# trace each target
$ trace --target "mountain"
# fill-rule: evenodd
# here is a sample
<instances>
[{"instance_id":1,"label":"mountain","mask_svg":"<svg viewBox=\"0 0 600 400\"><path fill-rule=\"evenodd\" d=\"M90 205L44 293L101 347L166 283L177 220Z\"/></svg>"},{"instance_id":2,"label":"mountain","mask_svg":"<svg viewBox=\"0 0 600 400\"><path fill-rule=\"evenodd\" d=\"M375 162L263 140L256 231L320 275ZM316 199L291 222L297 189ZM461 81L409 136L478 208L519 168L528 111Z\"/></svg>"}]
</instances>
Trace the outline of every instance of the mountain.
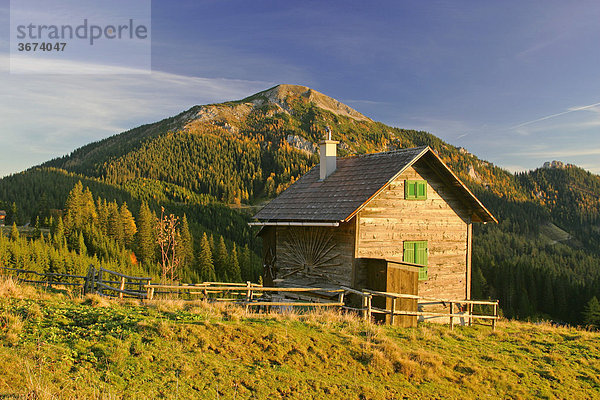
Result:
<instances>
[{"instance_id":1,"label":"mountain","mask_svg":"<svg viewBox=\"0 0 600 400\"><path fill-rule=\"evenodd\" d=\"M543 168L515 175L425 132L391 127L375 121L334 99L305 86L279 85L238 101L196 106L173 117L139 127L77 149L70 154L0 180L0 207L9 208L13 202L18 206L20 222L33 221L50 210L63 208L70 190L79 180L97 196L128 204L135 214L143 201L158 213L161 206L179 215L187 214L197 247L203 232L223 236L228 245L248 246L258 255L260 247L254 231L247 226L252 210L278 194L318 162L317 144L329 128L339 142L340 156L391 150L424 145L432 147L500 220L500 225L476 226L473 259L473 292L477 297L499 297L505 316L524 318L550 318L579 323L584 305L594 296L600 297L600 177L573 166L560 169Z\"/></svg>"}]
</instances>

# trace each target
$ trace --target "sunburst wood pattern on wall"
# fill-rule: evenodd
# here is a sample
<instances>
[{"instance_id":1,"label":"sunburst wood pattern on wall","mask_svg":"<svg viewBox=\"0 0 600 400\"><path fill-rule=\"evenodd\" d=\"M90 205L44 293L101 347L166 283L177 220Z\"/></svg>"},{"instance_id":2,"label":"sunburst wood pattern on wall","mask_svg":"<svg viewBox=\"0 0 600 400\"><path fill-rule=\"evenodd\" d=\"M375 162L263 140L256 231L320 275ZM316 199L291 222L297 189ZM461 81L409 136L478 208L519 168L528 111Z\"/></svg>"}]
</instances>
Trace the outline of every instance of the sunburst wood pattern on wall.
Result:
<instances>
[{"instance_id":1,"label":"sunburst wood pattern on wall","mask_svg":"<svg viewBox=\"0 0 600 400\"><path fill-rule=\"evenodd\" d=\"M286 238L282 242L280 257L281 273L279 277L283 279L292 275L297 274L312 277L325 277L326 269L332 267L341 265L337 260L340 254L336 251L336 243L332 231L329 229L317 227L300 227L298 228L290 228L287 232Z\"/></svg>"}]
</instances>

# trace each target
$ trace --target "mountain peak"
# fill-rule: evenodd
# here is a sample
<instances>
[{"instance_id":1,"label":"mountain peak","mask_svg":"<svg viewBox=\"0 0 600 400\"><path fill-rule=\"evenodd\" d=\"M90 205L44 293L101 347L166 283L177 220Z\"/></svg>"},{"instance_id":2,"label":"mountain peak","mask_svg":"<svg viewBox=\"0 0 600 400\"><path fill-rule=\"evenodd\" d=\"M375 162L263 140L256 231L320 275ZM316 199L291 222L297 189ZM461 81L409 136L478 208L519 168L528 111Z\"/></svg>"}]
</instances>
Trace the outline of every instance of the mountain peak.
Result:
<instances>
[{"instance_id":1,"label":"mountain peak","mask_svg":"<svg viewBox=\"0 0 600 400\"><path fill-rule=\"evenodd\" d=\"M306 86L287 84L281 84L240 100L226 103L197 106L181 114L182 125L187 126L191 124L217 121L227 129L233 131L238 131L236 125L248 115L254 108L269 104L276 105L279 111L289 114L294 114L291 102L297 100L314 104L318 107L338 115L348 117L358 121L372 122L371 119L339 101Z\"/></svg>"},{"instance_id":2,"label":"mountain peak","mask_svg":"<svg viewBox=\"0 0 600 400\"><path fill-rule=\"evenodd\" d=\"M279 85L258 93L245 99L250 101L262 98L266 98L269 102L277 104L284 109L289 111L288 98L303 98L321 108L339 115L346 116L356 120L365 121L371 121L371 119L348 106L335 99L306 86L287 84L279 84Z\"/></svg>"}]
</instances>

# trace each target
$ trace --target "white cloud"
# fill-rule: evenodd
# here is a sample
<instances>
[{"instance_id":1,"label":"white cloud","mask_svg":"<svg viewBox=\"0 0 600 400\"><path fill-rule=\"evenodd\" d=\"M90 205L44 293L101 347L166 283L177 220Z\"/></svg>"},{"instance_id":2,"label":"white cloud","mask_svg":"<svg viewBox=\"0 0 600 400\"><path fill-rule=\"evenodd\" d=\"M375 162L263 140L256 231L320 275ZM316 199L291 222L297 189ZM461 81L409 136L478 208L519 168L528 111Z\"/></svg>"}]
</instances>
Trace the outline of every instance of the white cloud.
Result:
<instances>
[{"instance_id":1,"label":"white cloud","mask_svg":"<svg viewBox=\"0 0 600 400\"><path fill-rule=\"evenodd\" d=\"M252 81L228 79L211 79L178 75L157 71L147 75L130 74L108 75L12 75L8 73L8 57L0 55L0 85L2 92L0 99L0 139L3 144L3 155L0 159L0 176L21 170L54 157L68 153L78 147L140 125L174 115L196 104L204 104L242 98L271 86L273 82ZM76 69L83 66L78 63L66 61L64 67ZM115 68L95 65L94 68ZM114 72L126 73L127 69Z\"/></svg>"}]
</instances>

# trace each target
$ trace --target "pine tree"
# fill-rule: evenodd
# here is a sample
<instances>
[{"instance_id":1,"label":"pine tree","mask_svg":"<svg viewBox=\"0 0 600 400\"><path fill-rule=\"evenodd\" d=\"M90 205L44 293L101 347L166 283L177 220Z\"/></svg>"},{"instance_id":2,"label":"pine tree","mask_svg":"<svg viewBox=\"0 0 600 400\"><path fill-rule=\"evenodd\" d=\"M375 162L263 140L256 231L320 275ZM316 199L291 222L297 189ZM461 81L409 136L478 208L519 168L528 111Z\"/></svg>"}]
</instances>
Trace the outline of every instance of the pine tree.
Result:
<instances>
[{"instance_id":1,"label":"pine tree","mask_svg":"<svg viewBox=\"0 0 600 400\"><path fill-rule=\"evenodd\" d=\"M77 249L79 254L82 255L86 255L87 253L87 246L86 248L84 237L82 232L80 230L78 237L78 244Z\"/></svg>"},{"instance_id":2,"label":"pine tree","mask_svg":"<svg viewBox=\"0 0 600 400\"><path fill-rule=\"evenodd\" d=\"M211 234L208 238L211 251L213 255L215 254L216 250L216 248L213 234Z\"/></svg>"},{"instance_id":3,"label":"pine tree","mask_svg":"<svg viewBox=\"0 0 600 400\"><path fill-rule=\"evenodd\" d=\"M213 261L212 254L209 241L205 232L203 235L200 244L200 250L198 255L197 266L198 275L201 281L207 282L212 282L216 281L216 276Z\"/></svg>"},{"instance_id":4,"label":"pine tree","mask_svg":"<svg viewBox=\"0 0 600 400\"><path fill-rule=\"evenodd\" d=\"M15 222L13 222L10 234L10 239L14 241L17 241L19 238L19 232L17 226Z\"/></svg>"},{"instance_id":5,"label":"pine tree","mask_svg":"<svg viewBox=\"0 0 600 400\"><path fill-rule=\"evenodd\" d=\"M215 271L217 278L226 282L230 279L227 275L227 264L228 258L227 249L224 240L223 236L220 236L214 252L214 263Z\"/></svg>"},{"instance_id":6,"label":"pine tree","mask_svg":"<svg viewBox=\"0 0 600 400\"><path fill-rule=\"evenodd\" d=\"M82 212L82 207L81 200L83 196L83 186L80 180L69 193L65 205L65 215L63 223L64 223L65 231L69 232L82 226L83 219Z\"/></svg>"},{"instance_id":7,"label":"pine tree","mask_svg":"<svg viewBox=\"0 0 600 400\"><path fill-rule=\"evenodd\" d=\"M98 217L98 224L101 231L104 235L108 235L108 226L109 214L108 205L105 199L103 200L98 197L96 201L96 206Z\"/></svg>"},{"instance_id":8,"label":"pine tree","mask_svg":"<svg viewBox=\"0 0 600 400\"><path fill-rule=\"evenodd\" d=\"M40 218L39 214L36 218L35 224L34 227L33 237L36 239L40 238L42 234L40 228Z\"/></svg>"},{"instance_id":9,"label":"pine tree","mask_svg":"<svg viewBox=\"0 0 600 400\"><path fill-rule=\"evenodd\" d=\"M15 202L14 201L9 209L8 208L7 214L5 218L5 222L7 225L10 224L15 223L20 224L21 220L20 222L19 214L17 206Z\"/></svg>"},{"instance_id":10,"label":"pine tree","mask_svg":"<svg viewBox=\"0 0 600 400\"><path fill-rule=\"evenodd\" d=\"M53 242L56 247L59 248L63 247L65 242L65 234L64 225L62 217L59 217L56 221L54 229L53 227L53 232L52 234L53 238Z\"/></svg>"},{"instance_id":11,"label":"pine tree","mask_svg":"<svg viewBox=\"0 0 600 400\"><path fill-rule=\"evenodd\" d=\"M246 243L240 253L239 260L241 275L243 281L254 281L254 272L251 264L251 260L250 251Z\"/></svg>"},{"instance_id":12,"label":"pine tree","mask_svg":"<svg viewBox=\"0 0 600 400\"><path fill-rule=\"evenodd\" d=\"M190 232L187 216L184 214L181 225L180 230L180 242L179 244L180 248L179 253L181 257L181 261L183 270L192 270L194 267L195 258L194 260L194 243L193 238Z\"/></svg>"},{"instance_id":13,"label":"pine tree","mask_svg":"<svg viewBox=\"0 0 600 400\"><path fill-rule=\"evenodd\" d=\"M123 222L120 216L120 212L117 203L113 201L109 204L108 209L109 213L108 226L108 236L112 239L116 241L121 247L124 246L124 231Z\"/></svg>"},{"instance_id":14,"label":"pine tree","mask_svg":"<svg viewBox=\"0 0 600 400\"><path fill-rule=\"evenodd\" d=\"M156 239L154 226L156 217L149 208L146 202L143 202L140 208L138 219L138 231L136 235L137 253L140 260L147 269L156 263Z\"/></svg>"},{"instance_id":15,"label":"pine tree","mask_svg":"<svg viewBox=\"0 0 600 400\"><path fill-rule=\"evenodd\" d=\"M237 250L235 243L234 242L232 249L227 258L226 269L226 276L229 281L236 282L241 282L241 275L240 266L238 261Z\"/></svg>"},{"instance_id":16,"label":"pine tree","mask_svg":"<svg viewBox=\"0 0 600 400\"><path fill-rule=\"evenodd\" d=\"M137 229L134 218L132 214L129 210L125 202L121 205L120 214L121 223L123 227L123 244L128 248L132 248L135 240L135 236Z\"/></svg>"},{"instance_id":17,"label":"pine tree","mask_svg":"<svg viewBox=\"0 0 600 400\"><path fill-rule=\"evenodd\" d=\"M584 309L583 314L583 318L584 324L597 328L600 327L600 303L595 295L589 300Z\"/></svg>"},{"instance_id":18,"label":"pine tree","mask_svg":"<svg viewBox=\"0 0 600 400\"><path fill-rule=\"evenodd\" d=\"M50 209L48 205L48 201L47 194L44 190L40 199L39 206L38 215L41 219L42 221L46 221L50 216Z\"/></svg>"}]
</instances>

